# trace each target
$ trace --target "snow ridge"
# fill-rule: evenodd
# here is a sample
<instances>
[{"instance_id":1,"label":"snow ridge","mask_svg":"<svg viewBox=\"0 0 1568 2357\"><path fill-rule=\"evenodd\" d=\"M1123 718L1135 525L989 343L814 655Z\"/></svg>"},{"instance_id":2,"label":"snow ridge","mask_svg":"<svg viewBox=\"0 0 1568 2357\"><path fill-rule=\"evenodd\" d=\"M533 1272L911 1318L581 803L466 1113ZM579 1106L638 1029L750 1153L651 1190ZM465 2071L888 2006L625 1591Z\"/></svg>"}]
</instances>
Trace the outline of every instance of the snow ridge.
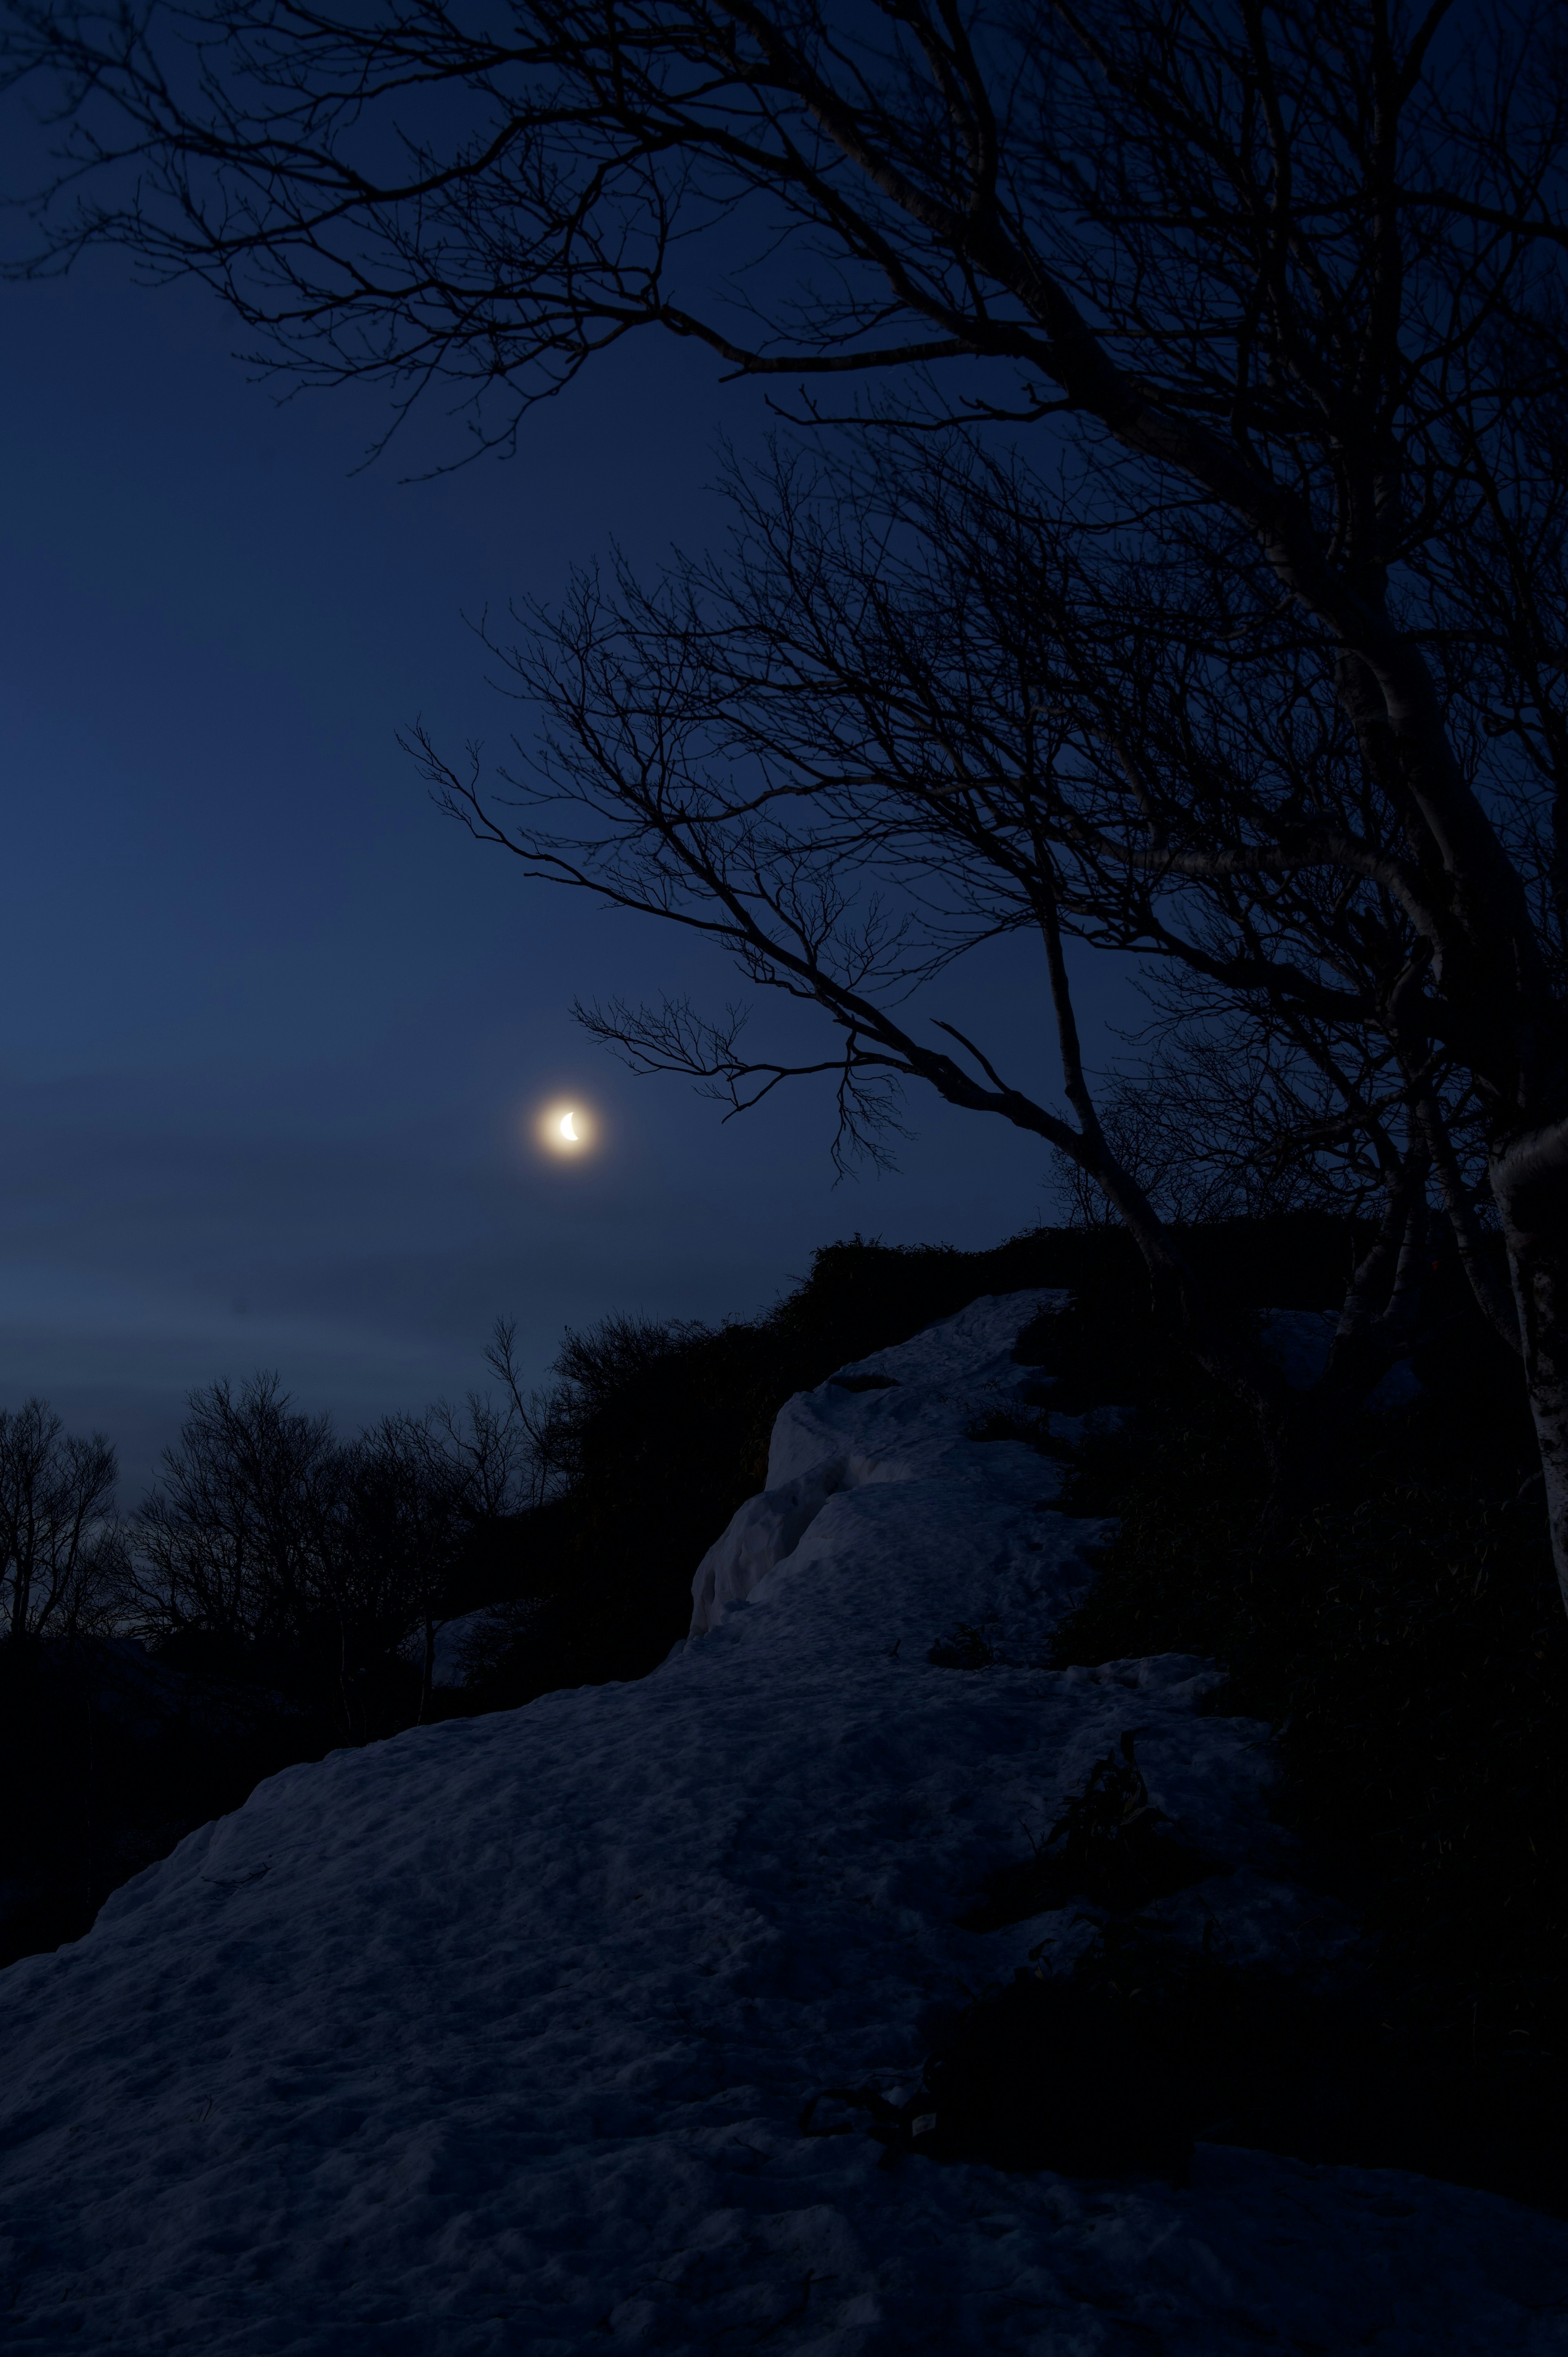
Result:
<instances>
[{"instance_id":1,"label":"snow ridge","mask_svg":"<svg viewBox=\"0 0 1568 2357\"><path fill-rule=\"evenodd\" d=\"M865 2137L803 2138L800 2106L830 2083L909 2089L943 2019L1065 1924L1045 1918L984 1936L956 1927L966 1899L1132 1723L1155 1797L1234 1874L1172 1904L1213 1909L1243 1952L1337 1936L1290 1888L1288 1857L1268 1820L1269 1747L1257 1725L1197 1714L1212 1675L1181 1657L1055 1673L1037 1667L1051 1625L1082 1591L1094 1532L1052 1504L1052 1467L1026 1448L967 1433L1026 1379L1007 1354L1045 1296L993 1298L846 1372L890 1378L887 1389L819 1388L780 1415L765 1497L741 1511L698 1575L693 1641L648 1680L546 1696L520 1712L425 1729L279 1776L113 1897L87 1939L6 1973L0 2299L10 2350L301 2357L569 2357L589 2351L779 2352L779 2357L876 2357L973 2349L1040 2357L1375 2348L1388 2357L1568 2350L1568 2228L1502 2201L1390 2172L1314 2169L1265 2156L1200 2147L1192 2188L1080 2182L910 2159L889 2172ZM974 1673L934 1666L928 1652L959 1623L984 1628L995 1663Z\"/></svg>"}]
</instances>

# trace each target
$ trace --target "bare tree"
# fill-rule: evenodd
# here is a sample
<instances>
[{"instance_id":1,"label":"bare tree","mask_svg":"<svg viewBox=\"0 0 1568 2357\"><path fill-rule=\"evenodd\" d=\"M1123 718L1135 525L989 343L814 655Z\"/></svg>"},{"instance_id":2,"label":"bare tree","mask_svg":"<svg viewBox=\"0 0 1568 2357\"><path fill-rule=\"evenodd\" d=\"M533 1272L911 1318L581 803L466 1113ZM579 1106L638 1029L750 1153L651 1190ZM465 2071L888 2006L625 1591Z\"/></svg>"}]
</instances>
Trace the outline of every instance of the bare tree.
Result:
<instances>
[{"instance_id":1,"label":"bare tree","mask_svg":"<svg viewBox=\"0 0 1568 2357\"><path fill-rule=\"evenodd\" d=\"M1301 1210L1330 1210L1354 1217L1366 1208L1364 1175L1337 1157L1330 1170L1320 1168L1321 1156L1292 1153L1283 1122L1297 1075L1282 1073L1272 1039L1249 1055L1232 1008L1221 1024L1201 1033L1190 1032L1095 1078L1101 1125L1114 1156L1133 1173L1164 1222L1177 1227ZM1059 1153L1050 1166L1070 1225L1101 1229L1118 1224L1114 1209L1089 1172Z\"/></svg>"},{"instance_id":2,"label":"bare tree","mask_svg":"<svg viewBox=\"0 0 1568 2357\"><path fill-rule=\"evenodd\" d=\"M516 1353L516 1320L498 1317L483 1357L502 1388L502 1405L496 1413L499 1429L502 1430L509 1468L508 1505L539 1507L570 1480L575 1469L571 1419L561 1386L524 1387Z\"/></svg>"},{"instance_id":3,"label":"bare tree","mask_svg":"<svg viewBox=\"0 0 1568 2357\"><path fill-rule=\"evenodd\" d=\"M338 1703L347 1725L360 1718L349 1681L349 1656L391 1658L417 1636L422 1665L419 1719L425 1717L434 1681L435 1639L474 1525L488 1513L504 1511L510 1487L498 1475L495 1417L487 1402L477 1400L467 1425L444 1407L423 1416L391 1415L338 1453L336 1501L322 1556L322 1588L338 1633Z\"/></svg>"},{"instance_id":4,"label":"bare tree","mask_svg":"<svg viewBox=\"0 0 1568 2357\"><path fill-rule=\"evenodd\" d=\"M1444 1105L1477 1109L1562 1575L1568 1581L1568 1073L1561 962L1568 721L1563 713L1563 165L1568 84L1556 12L1337 0L1309 7L1021 5L992 13L936 0L886 0L842 22L819 6L688 0L626 8L514 5L494 31L425 7L331 15L263 0L162 16L14 6L13 73L45 79L73 129L76 159L39 267L103 239L213 284L279 359L319 378L382 377L403 406L439 376L467 384L478 443L508 440L525 407L641 326L698 339L738 373L794 381L882 376L906 430L959 417L1058 435L1065 515L1084 544L1142 548L1148 693L1127 662L1128 598L1095 599L1092 570L1058 539L1036 568L1041 597L1073 608L1048 665L1014 679L1002 722L935 734L918 791L972 808L987 778L1077 780L1075 874L1051 840L1030 910L1054 975L1064 928L1202 962L1201 925L1168 923L1188 886L1229 936L1210 979L1329 1030L1371 1010L1447 1196ZM936 970L874 910L851 914L826 825L789 877L770 791L753 814L760 898L749 900L739 795L721 808L739 868L703 857L700 813L657 834L659 748L611 737L601 770L656 853L663 893L708 892L756 975L826 1005L852 1039L849 1099L901 1071L1045 1135L1095 1170L1202 1351L1226 1359L1144 1197L1108 1149L1085 1082L1066 993L1056 994L1072 1134L1058 1136L982 1060L939 1059L892 1019L885 993ZM736 1035L670 1016L661 1033L618 1026L639 1052L732 1070ZM585 602L571 625L590 711L608 623ZM1223 714L1263 665L1273 676L1230 739ZM1114 693L1068 659L1097 643ZM650 727L686 687L655 677Z\"/></svg>"},{"instance_id":5,"label":"bare tree","mask_svg":"<svg viewBox=\"0 0 1568 2357\"><path fill-rule=\"evenodd\" d=\"M269 1676L301 1676L350 1740L364 1740L373 1726L364 1689L420 1639L425 1665L420 1716L428 1704L435 1634L477 1525L516 1509L528 1474L512 1406L475 1394L461 1411L443 1402L423 1415L392 1415L353 1439L339 1438L328 1417L296 1411L274 1375L262 1374L237 1387L224 1379L192 1394L178 1443L165 1454L162 1478L131 1521L132 1595L140 1627L155 1639L214 1641L230 1663L251 1659Z\"/></svg>"},{"instance_id":6,"label":"bare tree","mask_svg":"<svg viewBox=\"0 0 1568 2357\"><path fill-rule=\"evenodd\" d=\"M1424 1221L1431 1151L1413 1133L1412 1081L1435 1134L1453 1144L1455 1085L1442 1059L1406 1070L1403 1036L1384 1021L1389 948L1410 954L1378 881L1352 893L1278 856L1270 828L1305 775L1365 847L1365 780L1307 709L1290 730L1300 649L1213 673L1184 576L1175 628L1151 597L1142 560L1113 551L1089 568L1048 499L1013 466L930 442L877 465L810 469L788 455L734 484L738 526L730 559L685 562L653 587L589 576L510 654L516 691L547 723L509 791L489 791L478 766L456 770L423 737L420 757L449 809L542 876L681 925L728 949L755 985L826 1011L840 1032L836 1052L795 1060L750 1049L743 1009L714 1022L682 1004L579 1009L589 1028L641 1069L683 1071L738 1112L792 1077L831 1071L839 1089L840 1155L881 1153L897 1089L913 1080L1041 1136L1133 1232L1164 1300L1206 1365L1250 1401L1283 1469L1304 1420L1274 1373L1209 1307L1165 1222L1235 1198L1239 1155L1266 1148L1273 1183L1391 1220L1395 1240L1358 1280L1325 1383L1350 1403L1411 1340L1407 1318L1386 1314ZM1063 944L1069 933L1160 960L1159 1009L1186 1049L1159 1088L1121 1089L1104 1118L1083 1065ZM1072 1119L1000 1071L1003 1051L922 1012L954 958L1008 933L1035 939ZM1149 846L1150 777L1175 773L1176 820L1208 848L1188 863Z\"/></svg>"},{"instance_id":7,"label":"bare tree","mask_svg":"<svg viewBox=\"0 0 1568 2357\"><path fill-rule=\"evenodd\" d=\"M6 1635L13 1646L47 1637L70 1637L99 1625L111 1605L120 1566L113 1505L117 1474L115 1452L104 1435L67 1437L60 1417L36 1397L16 1411L0 1411L0 1588Z\"/></svg>"},{"instance_id":8,"label":"bare tree","mask_svg":"<svg viewBox=\"0 0 1568 2357\"><path fill-rule=\"evenodd\" d=\"M193 1632L244 1647L295 1644L322 1603L328 1536L338 1492L337 1454L329 1419L296 1412L274 1375L262 1375L236 1389L226 1378L192 1394L178 1443L165 1452L162 1477L131 1521L137 1596L145 1626L162 1639Z\"/></svg>"}]
</instances>

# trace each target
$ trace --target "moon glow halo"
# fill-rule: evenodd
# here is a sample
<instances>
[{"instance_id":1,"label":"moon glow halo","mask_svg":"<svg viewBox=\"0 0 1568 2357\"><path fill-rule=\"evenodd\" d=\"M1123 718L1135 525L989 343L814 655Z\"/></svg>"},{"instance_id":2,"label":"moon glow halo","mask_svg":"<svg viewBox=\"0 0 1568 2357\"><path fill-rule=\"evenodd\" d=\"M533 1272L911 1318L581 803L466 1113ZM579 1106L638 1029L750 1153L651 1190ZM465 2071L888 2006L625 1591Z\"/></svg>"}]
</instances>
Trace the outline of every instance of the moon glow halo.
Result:
<instances>
[{"instance_id":1,"label":"moon glow halo","mask_svg":"<svg viewBox=\"0 0 1568 2357\"><path fill-rule=\"evenodd\" d=\"M564 1158L581 1156L596 1143L597 1124L579 1103L557 1102L543 1108L534 1118L534 1135L538 1144L553 1156Z\"/></svg>"}]
</instances>

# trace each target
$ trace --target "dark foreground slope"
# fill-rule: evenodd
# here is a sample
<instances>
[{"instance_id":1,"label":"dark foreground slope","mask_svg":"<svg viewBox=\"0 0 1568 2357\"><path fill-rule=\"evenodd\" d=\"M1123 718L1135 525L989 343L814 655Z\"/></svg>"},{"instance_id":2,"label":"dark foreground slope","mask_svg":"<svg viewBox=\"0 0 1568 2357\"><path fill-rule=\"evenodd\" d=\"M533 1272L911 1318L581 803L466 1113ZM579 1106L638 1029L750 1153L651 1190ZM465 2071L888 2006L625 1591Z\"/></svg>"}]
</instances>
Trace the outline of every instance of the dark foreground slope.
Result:
<instances>
[{"instance_id":1,"label":"dark foreground slope","mask_svg":"<svg viewBox=\"0 0 1568 2357\"><path fill-rule=\"evenodd\" d=\"M1057 1370L1056 1407L1134 1404L1138 1421L1076 1460L1072 1508L1120 1518L1096 1590L1058 1644L1064 1663L1181 1651L1216 1659L1233 1682L1226 1706L1276 1726L1288 1774L1279 1807L1308 1844L1316 1873L1364 1913L1381 1943L1373 2030L1347 2019L1342 2033L1383 2093L1382 2152L1558 2205L1564 2198L1556 2128L1568 2092L1556 2031L1568 2000L1568 1631L1552 1583L1518 1374L1466 1316L1452 1271L1434 1272L1428 1308L1439 1340L1420 1360L1424 1393L1414 1407L1364 1420L1321 1500L1294 1526L1257 1540L1263 1471L1246 1425L1150 1333L1137 1265L1116 1233L1030 1233L986 1254L893 1249L855 1239L818 1254L810 1276L764 1319L713 1329L613 1325L578 1340L571 1487L546 1509L483 1534L451 1609L512 1604L511 1623L474 1684L441 1697L443 1715L477 1716L557 1689L644 1674L685 1631L693 1568L740 1501L761 1486L769 1429L782 1401L849 1361L902 1340L982 1294L1069 1286L1077 1302L1042 1351ZM13 1900L5 1959L80 1935L109 1890L199 1823L238 1806L258 1778L331 1749L332 1736L264 1679L221 1691L132 1679L76 1663L6 1697L3 1742L13 1809L0 1875ZM1237 1306L1326 1307L1341 1288L1355 1240L1330 1222L1296 1221L1197 1233L1189 1246ZM415 1716L418 1682L410 1680L388 1731Z\"/></svg>"},{"instance_id":2,"label":"dark foreground slope","mask_svg":"<svg viewBox=\"0 0 1568 2357\"><path fill-rule=\"evenodd\" d=\"M338 2357L348 2349L449 2357L760 2348L782 2357L940 2357L1153 2348L1173 2357L1376 2346L1383 2357L1533 2357L1561 2343L1568 2224L1484 2191L1217 2139L1202 2078L1169 2064L1156 2019L1079 1973L1127 1956L1129 1877L1107 1874L1093 1825L1145 1775L1165 1868L1142 1908L1191 1969L1327 1981L1356 1958L1354 1925L1296 1878L1297 1849L1268 1818L1274 1748L1256 1721L1216 1708L1218 1677L1190 1655L1052 1670L1041 1656L1090 1587L1098 1525L1062 1511L1063 1467L998 1427L1039 1417L1039 1361L1015 1351L1059 1294L983 1299L954 1318L785 1408L772 1461L806 1523L757 1501L727 1544L723 1618L650 1675L405 1734L284 1773L115 1896L87 1939L7 1972L8 2070L0 2097L0 2290L10 2350ZM975 2051L1015 2030L1010 2083L1044 2096L1004 2139ZM997 1904L1036 1830L1076 1824L1024 1913ZM1030 2008L972 1992L1039 1991Z\"/></svg>"}]
</instances>

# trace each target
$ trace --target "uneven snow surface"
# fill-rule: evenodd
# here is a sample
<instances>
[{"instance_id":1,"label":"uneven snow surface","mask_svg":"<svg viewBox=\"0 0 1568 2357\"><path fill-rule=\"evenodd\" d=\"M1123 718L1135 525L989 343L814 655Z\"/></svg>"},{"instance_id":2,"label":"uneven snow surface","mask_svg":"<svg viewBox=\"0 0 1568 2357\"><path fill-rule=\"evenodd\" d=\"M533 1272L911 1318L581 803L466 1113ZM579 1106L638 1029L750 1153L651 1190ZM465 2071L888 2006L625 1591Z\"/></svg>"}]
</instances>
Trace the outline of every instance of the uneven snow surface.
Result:
<instances>
[{"instance_id":1,"label":"uneven snow surface","mask_svg":"<svg viewBox=\"0 0 1568 2357\"><path fill-rule=\"evenodd\" d=\"M862 2080L901 2094L965 1994L1006 1975L1072 1912L982 1936L955 1928L965 1900L1130 1725L1155 1795L1202 1846L1240 1868L1177 1900L1238 1948L1330 1946L1344 1932L1297 1899L1267 1813L1268 1749L1257 1725L1197 1715L1204 1665L1176 1657L1056 1674L1035 1667L1051 1623L1084 1586L1086 1529L1052 1510L1050 1465L1014 1441L971 1441L964 1430L1032 1380L1008 1356L1037 1295L988 1301L853 1372L894 1377L897 1389L820 1388L780 1415L767 1499L743 1511L700 1575L696 1640L643 1683L550 1695L514 1714L438 1727L283 1774L114 1896L87 1939L5 1974L0 2338L7 2351L281 2352L338 2357L601 2352L1031 2352L1031 2357L1370 2350L1383 2357L1568 2351L1568 2228L1501 2201L1392 2173L1326 2169L1200 2147L1190 2190L1023 2176L912 2158L887 2170L867 2137L804 2138L797 2119L814 2091ZM998 1660L974 1672L933 1666L928 1651L961 1624L983 1629Z\"/></svg>"}]
</instances>

